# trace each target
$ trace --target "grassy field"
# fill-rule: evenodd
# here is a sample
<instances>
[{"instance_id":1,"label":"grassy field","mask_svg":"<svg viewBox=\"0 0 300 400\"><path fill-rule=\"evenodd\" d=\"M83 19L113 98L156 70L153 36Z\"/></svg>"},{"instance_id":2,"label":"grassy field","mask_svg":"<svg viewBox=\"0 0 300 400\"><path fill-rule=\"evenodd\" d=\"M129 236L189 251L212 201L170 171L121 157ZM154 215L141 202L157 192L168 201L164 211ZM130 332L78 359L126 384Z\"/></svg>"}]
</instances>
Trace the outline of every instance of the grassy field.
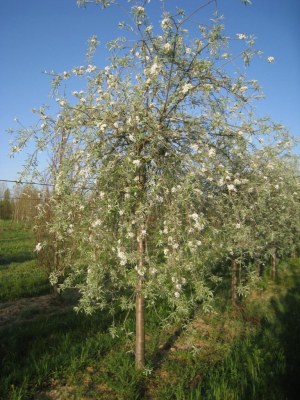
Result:
<instances>
[{"instance_id":1,"label":"grassy field","mask_svg":"<svg viewBox=\"0 0 300 400\"><path fill-rule=\"evenodd\" d=\"M48 293L50 289L47 274L45 270L38 266L34 257L34 239L32 231L22 223L17 223L7 220L0 220L0 301L7 301L19 298L38 295Z\"/></svg>"},{"instance_id":2,"label":"grassy field","mask_svg":"<svg viewBox=\"0 0 300 400\"><path fill-rule=\"evenodd\" d=\"M278 282L266 284L265 289L253 294L238 308L234 309L220 297L214 313L204 315L200 309L191 321L183 327L174 326L162 332L159 328L159 318L165 314L163 305L155 314L152 310L147 310L147 368L142 372L135 372L133 348L134 337L121 332L114 338L109 331L113 317L100 312L90 316L75 313L66 306L64 300L57 302L57 313L38 313L18 323L3 325L0 330L0 400L55 400L116 399L132 400L136 399L215 400L282 400L298 398L300 369L300 259L281 264ZM45 272L37 264L32 253L33 243L32 233L22 226L1 221L0 250L0 290L1 302L46 293L49 289ZM129 333L134 330L133 316L128 317L126 328ZM120 328L124 315L115 316L115 325Z\"/></svg>"}]
</instances>

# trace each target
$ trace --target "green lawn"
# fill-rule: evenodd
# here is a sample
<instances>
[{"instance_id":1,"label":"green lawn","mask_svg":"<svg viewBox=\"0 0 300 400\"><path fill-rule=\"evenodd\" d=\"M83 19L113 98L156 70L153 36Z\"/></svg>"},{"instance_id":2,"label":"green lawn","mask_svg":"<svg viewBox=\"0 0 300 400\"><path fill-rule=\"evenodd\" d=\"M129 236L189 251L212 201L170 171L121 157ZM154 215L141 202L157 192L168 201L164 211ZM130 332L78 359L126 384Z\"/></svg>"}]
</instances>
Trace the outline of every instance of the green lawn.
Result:
<instances>
[{"instance_id":1,"label":"green lawn","mask_svg":"<svg viewBox=\"0 0 300 400\"><path fill-rule=\"evenodd\" d=\"M48 293L50 288L46 271L37 265L34 255L34 236L32 230L22 223L18 223L7 220L0 220L0 301L7 301L19 298Z\"/></svg>"}]
</instances>

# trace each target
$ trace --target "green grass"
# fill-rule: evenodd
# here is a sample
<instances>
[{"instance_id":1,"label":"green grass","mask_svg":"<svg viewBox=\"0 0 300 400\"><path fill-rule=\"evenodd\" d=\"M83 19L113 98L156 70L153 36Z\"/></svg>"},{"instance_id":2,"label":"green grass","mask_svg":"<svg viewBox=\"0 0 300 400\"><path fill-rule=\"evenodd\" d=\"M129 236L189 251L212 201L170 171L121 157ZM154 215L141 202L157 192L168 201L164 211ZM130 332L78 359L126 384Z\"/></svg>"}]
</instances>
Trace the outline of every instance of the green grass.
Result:
<instances>
[{"instance_id":1,"label":"green grass","mask_svg":"<svg viewBox=\"0 0 300 400\"><path fill-rule=\"evenodd\" d=\"M89 399L118 400L150 399L165 400L292 400L297 398L299 392L300 360L300 259L281 266L276 284L265 281L264 289L242 304L237 310L223 304L219 293L215 314L206 315L199 311L189 325L172 337L177 326L163 332L159 327L159 319L153 311L147 310L146 327L147 339L146 350L147 368L140 373L135 370L133 349L135 344L133 335L126 336L120 328L124 315L114 315L118 336L113 338L109 332L113 317L100 311L89 317L66 309L55 315L42 315L31 308L22 312L34 318L16 325L0 330L0 400L51 399L51 391L56 393L54 398L81 400ZM12 234L9 225L5 222L6 231L1 230L1 239L20 237L15 251L8 245L9 241L0 241L2 258L13 260L0 266L0 291L4 299L41 293L43 286L43 272L32 258L15 261L23 253L29 255L32 242L32 234L22 227L11 226L16 232ZM134 317L130 314L126 327L129 332L134 331ZM163 351L158 351L159 346L169 341L169 346ZM162 317L165 311L162 304L159 311ZM7 256L3 251L6 247L9 251Z\"/></svg>"},{"instance_id":2,"label":"green grass","mask_svg":"<svg viewBox=\"0 0 300 400\"><path fill-rule=\"evenodd\" d=\"M0 265L3 266L8 265L12 263L18 263L34 259L33 248L34 250L34 237L32 232L25 224L21 223L14 222L10 220L0 220Z\"/></svg>"},{"instance_id":3,"label":"green grass","mask_svg":"<svg viewBox=\"0 0 300 400\"><path fill-rule=\"evenodd\" d=\"M147 342L147 350L148 370L138 374L134 369L133 341L121 335L113 339L108 331L112 319L107 314L97 313L92 316L78 315L72 312L49 318L40 317L17 328L1 332L1 388L5 396L2 400L30 399L40 392L47 391L49 385L55 388L61 399L125 399L147 399L151 393L152 399L201 400L247 400L256 399L273 400L296 399L299 388L298 378L300 371L300 354L298 340L300 333L299 309L300 305L299 276L292 278L288 274L289 287L264 305L264 313L258 312L257 304L263 304L263 298L245 305L233 320L234 311L205 317L210 323L209 333L200 330L192 332L187 329L179 339L186 341L191 338L196 341L197 335L210 341L210 347L206 349L179 348L164 355L159 364L152 363L158 340L166 340L167 332L163 338L155 326L154 315L148 314L150 321L146 329L149 335ZM133 318L129 318L129 329L133 328Z\"/></svg>"},{"instance_id":4,"label":"green grass","mask_svg":"<svg viewBox=\"0 0 300 400\"><path fill-rule=\"evenodd\" d=\"M192 399L199 400L293 400L299 397L300 385L299 381L300 371L300 260L285 265L286 269L282 271L279 284L275 289L276 295L268 302L262 296L254 301L245 303L235 314L224 310L221 317L216 315L209 318L210 329L209 333L205 332L205 324L198 331L186 333L196 343L200 338L202 343L210 344L207 349L203 344L196 351L178 350L168 355L153 380L152 398L169 400L173 399L180 400ZM228 328L229 323L232 329Z\"/></svg>"},{"instance_id":5,"label":"green grass","mask_svg":"<svg viewBox=\"0 0 300 400\"><path fill-rule=\"evenodd\" d=\"M4 220L0 220L0 301L7 301L19 298L49 293L50 289L47 272L37 264L33 251L34 247L34 238L33 233L25 224Z\"/></svg>"},{"instance_id":6,"label":"green grass","mask_svg":"<svg viewBox=\"0 0 300 400\"><path fill-rule=\"evenodd\" d=\"M25 261L21 263L12 263L4 268L0 266L0 301L7 301L24 297L33 296L49 293L50 287L47 272L37 266L36 260L32 260L30 261Z\"/></svg>"},{"instance_id":7,"label":"green grass","mask_svg":"<svg viewBox=\"0 0 300 400\"><path fill-rule=\"evenodd\" d=\"M101 358L112 345L112 337L104 333L107 321L99 315L92 318L84 317L78 317L73 311L63 315L46 318L42 317L19 326L1 331L1 345L0 349L1 357L2 390L7 399L12 398L11 386L23 389L22 399L30 398L36 387L44 384L51 379L58 379L67 376L74 377L77 371L89 364L89 360ZM85 337L82 336L85 331Z\"/></svg>"}]
</instances>

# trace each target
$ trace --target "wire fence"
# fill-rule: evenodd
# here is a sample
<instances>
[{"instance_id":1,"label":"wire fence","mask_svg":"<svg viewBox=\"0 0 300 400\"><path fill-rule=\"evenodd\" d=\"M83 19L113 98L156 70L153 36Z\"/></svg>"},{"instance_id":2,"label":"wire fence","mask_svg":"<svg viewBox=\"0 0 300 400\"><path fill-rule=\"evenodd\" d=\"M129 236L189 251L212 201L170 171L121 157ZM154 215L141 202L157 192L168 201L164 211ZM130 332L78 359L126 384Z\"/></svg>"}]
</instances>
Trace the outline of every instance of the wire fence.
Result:
<instances>
[{"instance_id":1,"label":"wire fence","mask_svg":"<svg viewBox=\"0 0 300 400\"><path fill-rule=\"evenodd\" d=\"M28 181L14 180L0 179L0 182L5 183L13 183L19 185L17 184L26 185L30 185L37 186L35 185L42 186L55 187L55 185L54 184L39 182Z\"/></svg>"},{"instance_id":2,"label":"wire fence","mask_svg":"<svg viewBox=\"0 0 300 400\"><path fill-rule=\"evenodd\" d=\"M21 181L5 179L0 179L1 186L0 187L0 219L9 220L20 221L32 224L37 214L37 206L43 202L47 201L49 197L43 188L42 192L37 186L43 187L48 186L53 187L53 185L44 183L40 183L32 181ZM14 187L9 186L13 183Z\"/></svg>"}]
</instances>

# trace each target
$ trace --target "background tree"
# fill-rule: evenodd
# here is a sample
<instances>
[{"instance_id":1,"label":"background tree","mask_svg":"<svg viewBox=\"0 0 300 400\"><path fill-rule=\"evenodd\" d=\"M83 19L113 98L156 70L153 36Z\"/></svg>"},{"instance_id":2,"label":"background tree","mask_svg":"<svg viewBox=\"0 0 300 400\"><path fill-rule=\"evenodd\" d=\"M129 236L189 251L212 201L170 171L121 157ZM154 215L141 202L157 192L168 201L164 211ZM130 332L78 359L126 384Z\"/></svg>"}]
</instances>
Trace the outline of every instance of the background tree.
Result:
<instances>
[{"instance_id":1,"label":"background tree","mask_svg":"<svg viewBox=\"0 0 300 400\"><path fill-rule=\"evenodd\" d=\"M7 188L5 188L2 199L0 199L0 219L11 219L12 217L13 209L13 205L11 197L10 190Z\"/></svg>"},{"instance_id":2,"label":"background tree","mask_svg":"<svg viewBox=\"0 0 300 400\"><path fill-rule=\"evenodd\" d=\"M41 200L41 196L39 191L33 186L28 184L24 186L21 185L14 188L14 204L13 219L16 221L20 221L24 222L30 226L33 226L35 222L35 218L37 215L37 208Z\"/></svg>"}]
</instances>

